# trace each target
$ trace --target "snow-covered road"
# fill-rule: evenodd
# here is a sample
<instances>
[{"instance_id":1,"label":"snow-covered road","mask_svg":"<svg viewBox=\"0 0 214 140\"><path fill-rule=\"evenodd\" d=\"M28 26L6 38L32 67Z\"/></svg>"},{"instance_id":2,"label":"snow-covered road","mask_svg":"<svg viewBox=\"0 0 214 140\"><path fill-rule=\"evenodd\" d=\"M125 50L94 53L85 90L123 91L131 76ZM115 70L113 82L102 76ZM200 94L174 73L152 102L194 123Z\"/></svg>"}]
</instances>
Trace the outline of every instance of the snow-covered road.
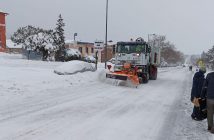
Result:
<instances>
[{"instance_id":1,"label":"snow-covered road","mask_svg":"<svg viewBox=\"0 0 214 140\"><path fill-rule=\"evenodd\" d=\"M149 83L136 88L122 86L116 86L114 81L105 79L104 70L100 68L97 72L92 72L80 73L73 75L65 76L61 76L54 73L53 69L62 63L54 63L34 61L30 61L19 59L11 59L5 58L0 60L0 140L167 140L195 140L199 139L208 140L214 139L206 130L206 121L200 122L193 122L190 117L192 104L188 102L191 86L193 72L190 72L185 68L160 69L157 81L149 81Z\"/></svg>"}]
</instances>

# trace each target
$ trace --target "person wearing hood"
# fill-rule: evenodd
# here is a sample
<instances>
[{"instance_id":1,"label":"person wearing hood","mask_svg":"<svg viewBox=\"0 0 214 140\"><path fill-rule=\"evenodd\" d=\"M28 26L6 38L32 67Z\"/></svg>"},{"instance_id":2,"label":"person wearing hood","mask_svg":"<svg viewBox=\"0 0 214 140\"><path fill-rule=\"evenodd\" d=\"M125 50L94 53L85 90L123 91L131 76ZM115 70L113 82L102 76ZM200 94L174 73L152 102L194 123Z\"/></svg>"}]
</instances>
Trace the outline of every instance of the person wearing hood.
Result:
<instances>
[{"instance_id":1,"label":"person wearing hood","mask_svg":"<svg viewBox=\"0 0 214 140\"><path fill-rule=\"evenodd\" d=\"M207 116L208 130L212 133L214 133L213 116L214 118L214 85L213 87L214 83L214 72L211 72L207 74L206 79L204 83L204 84L201 95L202 98L206 98L207 100Z\"/></svg>"},{"instance_id":2,"label":"person wearing hood","mask_svg":"<svg viewBox=\"0 0 214 140\"><path fill-rule=\"evenodd\" d=\"M192 114L191 115L192 119L197 120L197 121L202 120L204 119L202 115L201 114L200 108L199 99L200 98L203 85L203 84L205 80L204 75L206 72L206 68L204 66L200 66L202 67L199 67L199 69L195 74L193 78L193 81L191 93L191 101L194 105Z\"/></svg>"}]
</instances>

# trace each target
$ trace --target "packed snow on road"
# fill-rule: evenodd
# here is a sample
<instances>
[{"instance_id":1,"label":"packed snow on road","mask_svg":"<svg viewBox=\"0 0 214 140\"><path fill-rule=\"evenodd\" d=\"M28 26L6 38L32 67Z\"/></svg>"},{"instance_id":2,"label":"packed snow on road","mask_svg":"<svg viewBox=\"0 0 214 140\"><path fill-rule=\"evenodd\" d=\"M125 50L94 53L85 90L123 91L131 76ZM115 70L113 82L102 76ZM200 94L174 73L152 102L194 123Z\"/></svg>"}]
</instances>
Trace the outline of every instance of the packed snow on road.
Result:
<instances>
[{"instance_id":1,"label":"packed snow on road","mask_svg":"<svg viewBox=\"0 0 214 140\"><path fill-rule=\"evenodd\" d=\"M196 139L211 140L214 138L207 130L206 120L199 122L193 121L190 116L192 111L192 105L190 102L190 94L192 83L192 78L194 73L183 67L165 68L160 68L158 74L158 79L147 84L141 84L138 88L128 87L115 80L105 78L106 69L104 70L103 65L99 64L97 71L76 72L78 68L72 68L73 64L68 68L65 63L59 62L49 62L25 60L19 55L12 55L0 53L0 133L0 140L188 140L198 140ZM68 75L58 75L53 70L60 70L66 73L73 72L76 74ZM66 70L61 69L66 67Z\"/></svg>"}]
</instances>

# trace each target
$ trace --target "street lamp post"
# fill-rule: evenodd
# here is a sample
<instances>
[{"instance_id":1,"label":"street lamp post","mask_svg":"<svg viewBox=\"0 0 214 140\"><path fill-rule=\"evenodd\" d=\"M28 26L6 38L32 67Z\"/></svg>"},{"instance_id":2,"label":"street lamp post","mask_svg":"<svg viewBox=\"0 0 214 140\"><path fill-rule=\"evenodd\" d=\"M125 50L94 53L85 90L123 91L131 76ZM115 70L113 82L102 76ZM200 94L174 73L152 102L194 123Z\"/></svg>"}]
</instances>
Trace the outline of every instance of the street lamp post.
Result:
<instances>
[{"instance_id":1,"label":"street lamp post","mask_svg":"<svg viewBox=\"0 0 214 140\"><path fill-rule=\"evenodd\" d=\"M76 39L77 33L74 33L74 42Z\"/></svg>"},{"instance_id":2,"label":"street lamp post","mask_svg":"<svg viewBox=\"0 0 214 140\"><path fill-rule=\"evenodd\" d=\"M108 0L106 0L106 28L105 41L105 70L107 67L107 41L108 35L107 37L108 33Z\"/></svg>"},{"instance_id":3,"label":"street lamp post","mask_svg":"<svg viewBox=\"0 0 214 140\"><path fill-rule=\"evenodd\" d=\"M78 33L74 33L74 38L73 45L75 49L77 46L76 38L77 34Z\"/></svg>"}]
</instances>

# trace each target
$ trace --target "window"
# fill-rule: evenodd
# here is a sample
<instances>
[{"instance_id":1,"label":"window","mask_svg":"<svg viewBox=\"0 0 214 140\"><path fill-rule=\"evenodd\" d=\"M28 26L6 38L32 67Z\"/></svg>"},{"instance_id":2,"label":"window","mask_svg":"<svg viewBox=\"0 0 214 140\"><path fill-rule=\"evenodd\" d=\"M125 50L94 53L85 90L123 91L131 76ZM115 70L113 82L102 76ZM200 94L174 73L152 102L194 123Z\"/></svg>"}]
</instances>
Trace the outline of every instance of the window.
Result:
<instances>
[{"instance_id":1,"label":"window","mask_svg":"<svg viewBox=\"0 0 214 140\"><path fill-rule=\"evenodd\" d=\"M82 52L82 47L79 47L79 50L81 54Z\"/></svg>"},{"instance_id":2,"label":"window","mask_svg":"<svg viewBox=\"0 0 214 140\"><path fill-rule=\"evenodd\" d=\"M94 48L91 48L91 53L94 53Z\"/></svg>"},{"instance_id":3,"label":"window","mask_svg":"<svg viewBox=\"0 0 214 140\"><path fill-rule=\"evenodd\" d=\"M145 51L145 46L143 45L137 45L129 44L131 45L128 44L126 45L118 45L117 50L118 53L140 53Z\"/></svg>"},{"instance_id":4,"label":"window","mask_svg":"<svg viewBox=\"0 0 214 140\"><path fill-rule=\"evenodd\" d=\"M86 53L88 53L88 47L86 47Z\"/></svg>"}]
</instances>

